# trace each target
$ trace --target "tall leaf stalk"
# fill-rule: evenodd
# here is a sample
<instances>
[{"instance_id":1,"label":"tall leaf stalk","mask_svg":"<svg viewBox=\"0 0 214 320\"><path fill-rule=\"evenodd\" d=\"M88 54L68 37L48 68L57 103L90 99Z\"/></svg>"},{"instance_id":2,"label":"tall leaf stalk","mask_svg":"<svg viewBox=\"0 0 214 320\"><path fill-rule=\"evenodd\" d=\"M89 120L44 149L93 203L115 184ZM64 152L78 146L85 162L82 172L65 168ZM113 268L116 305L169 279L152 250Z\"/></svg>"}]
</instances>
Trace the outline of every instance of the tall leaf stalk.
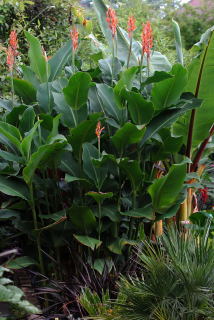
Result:
<instances>
[{"instance_id":1,"label":"tall leaf stalk","mask_svg":"<svg viewBox=\"0 0 214 320\"><path fill-rule=\"evenodd\" d=\"M32 212L33 218L34 228L36 232L38 232L38 225L36 209L34 197L33 187L33 183L31 181L29 185L30 200L30 204ZM36 233L36 243L37 247L38 255L40 270L42 274L45 274L45 272L43 260L41 248L41 246L40 231L39 233Z\"/></svg>"}]
</instances>

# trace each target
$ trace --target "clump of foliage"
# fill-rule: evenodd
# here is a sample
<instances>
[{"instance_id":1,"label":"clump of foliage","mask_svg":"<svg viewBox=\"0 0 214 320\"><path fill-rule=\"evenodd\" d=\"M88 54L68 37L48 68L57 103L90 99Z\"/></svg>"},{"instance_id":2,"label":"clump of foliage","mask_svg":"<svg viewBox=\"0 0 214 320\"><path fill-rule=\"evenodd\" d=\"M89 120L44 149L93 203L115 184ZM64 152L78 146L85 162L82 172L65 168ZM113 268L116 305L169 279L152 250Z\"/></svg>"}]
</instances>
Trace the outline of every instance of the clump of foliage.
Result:
<instances>
[{"instance_id":1,"label":"clump of foliage","mask_svg":"<svg viewBox=\"0 0 214 320\"><path fill-rule=\"evenodd\" d=\"M5 272L6 273L12 272L8 269L1 266L0 266L0 303L8 304L10 307L10 319L14 319L15 319L15 316L19 318L19 317L23 317L25 315L34 314L38 314L42 312L36 307L26 300L24 298L24 292L16 286L13 285L12 280L5 276ZM9 319L9 318L4 317L4 319ZM1 312L0 315L1 317Z\"/></svg>"},{"instance_id":2,"label":"clump of foliage","mask_svg":"<svg viewBox=\"0 0 214 320\"><path fill-rule=\"evenodd\" d=\"M143 319L150 319L154 320L169 319L181 320L192 319L212 319L214 314L213 292L214 272L213 261L214 257L213 246L213 241L208 240L209 226L206 226L205 230L199 238L198 233L191 232L181 233L171 228L155 245L150 242L144 241L141 248L138 251L139 262L138 275L126 278L122 277L119 286L119 295L117 301L106 299L107 294L103 294L101 299L86 288L80 298L81 305L87 310L90 317L96 317L101 320L108 319L128 319L132 320Z\"/></svg>"}]
</instances>

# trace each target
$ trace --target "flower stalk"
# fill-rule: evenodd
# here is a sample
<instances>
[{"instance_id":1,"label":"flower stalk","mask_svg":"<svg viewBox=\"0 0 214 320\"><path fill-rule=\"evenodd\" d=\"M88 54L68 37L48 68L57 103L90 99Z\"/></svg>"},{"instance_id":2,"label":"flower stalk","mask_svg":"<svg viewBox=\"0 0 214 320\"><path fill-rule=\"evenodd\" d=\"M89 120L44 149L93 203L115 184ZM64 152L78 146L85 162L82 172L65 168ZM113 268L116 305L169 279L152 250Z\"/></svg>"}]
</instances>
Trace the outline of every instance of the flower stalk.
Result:
<instances>
[{"instance_id":1,"label":"flower stalk","mask_svg":"<svg viewBox=\"0 0 214 320\"><path fill-rule=\"evenodd\" d=\"M131 56L132 48L133 38L133 34L136 29L136 24L135 26L136 21L134 17L132 16L131 15L128 19L128 27L127 29L130 40L129 53L128 52L127 67L128 70L129 66Z\"/></svg>"},{"instance_id":2,"label":"flower stalk","mask_svg":"<svg viewBox=\"0 0 214 320\"><path fill-rule=\"evenodd\" d=\"M112 36L112 72L112 83L113 85L114 75L114 71L115 67L114 62L117 52L116 54L117 48L117 29L118 21L115 10L109 7L106 13L106 21L111 32Z\"/></svg>"},{"instance_id":3,"label":"flower stalk","mask_svg":"<svg viewBox=\"0 0 214 320\"><path fill-rule=\"evenodd\" d=\"M72 42L72 65L74 69L75 66L75 58L76 52L78 48L78 45L79 33L76 27L74 25L71 31L70 30L70 35Z\"/></svg>"},{"instance_id":4,"label":"flower stalk","mask_svg":"<svg viewBox=\"0 0 214 320\"><path fill-rule=\"evenodd\" d=\"M140 70L140 85L142 82L142 68L144 55L146 55L147 61L147 74L149 78L150 70L150 64L151 54L151 50L153 46L153 34L150 21L147 21L146 24L143 24L143 28L141 36L142 44L142 52Z\"/></svg>"}]
</instances>

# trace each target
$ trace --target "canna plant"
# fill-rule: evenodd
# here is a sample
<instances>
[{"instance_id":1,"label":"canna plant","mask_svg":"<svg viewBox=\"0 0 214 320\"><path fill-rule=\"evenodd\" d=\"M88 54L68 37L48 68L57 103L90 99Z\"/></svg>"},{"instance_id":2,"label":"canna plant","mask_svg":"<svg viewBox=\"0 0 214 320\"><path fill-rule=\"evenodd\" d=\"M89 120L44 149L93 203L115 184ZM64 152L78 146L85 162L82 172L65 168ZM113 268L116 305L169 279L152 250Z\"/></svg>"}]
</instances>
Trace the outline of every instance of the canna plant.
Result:
<instances>
[{"instance_id":1,"label":"canna plant","mask_svg":"<svg viewBox=\"0 0 214 320\"><path fill-rule=\"evenodd\" d=\"M128 33L117 25L116 13L108 9L102 1L94 1L94 6L100 20L102 30L114 53L112 57L105 57L106 49L91 57L96 60L96 68L83 71L78 57L77 44L78 26L73 26L70 40L48 61L39 40L26 31L25 35L29 45L29 54L30 66L22 65L19 77L13 79L16 101L1 100L0 105L5 110L1 116L0 127L1 157L0 190L3 194L0 214L2 219L10 221L24 245L27 238L31 240L28 245L28 249L36 243L38 260L42 273L53 270L53 262L59 267L68 247L77 252L101 275L106 267L109 271L115 267L122 268L130 252L130 247L156 230L156 235L161 234L164 220L175 216L187 197L187 189L197 186L189 183L190 179L197 179L196 175L188 172L189 164L197 155L201 147L197 147L200 142L204 145L203 139L209 138L209 125L214 121L208 105L205 124L208 132L194 130L194 152L189 154L185 132L180 130L182 123L189 128L189 113L196 109L199 115L198 124L202 125L205 115L201 110L206 104L206 78L200 75L204 96L195 94L190 87L192 77L196 75L191 66L188 70L178 63L172 67L166 57L155 51L151 52L151 26L147 22L147 47L143 49L141 43L132 39L131 45ZM206 57L198 62L199 56L193 62L198 69L198 63L209 70L207 58L212 59L212 45L213 31L209 30L200 42L206 53ZM74 263L68 269L77 274L82 270ZM100 49L104 49L94 37L90 35ZM61 277L66 270L57 269Z\"/></svg>"}]
</instances>

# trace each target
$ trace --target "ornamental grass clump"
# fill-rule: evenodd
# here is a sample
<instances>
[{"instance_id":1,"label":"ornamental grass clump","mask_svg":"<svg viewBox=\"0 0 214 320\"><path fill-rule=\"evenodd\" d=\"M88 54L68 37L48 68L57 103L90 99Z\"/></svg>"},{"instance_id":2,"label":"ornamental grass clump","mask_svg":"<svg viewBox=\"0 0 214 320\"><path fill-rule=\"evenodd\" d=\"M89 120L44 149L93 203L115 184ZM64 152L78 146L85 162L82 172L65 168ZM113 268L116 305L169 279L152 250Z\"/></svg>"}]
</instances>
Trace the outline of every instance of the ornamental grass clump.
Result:
<instances>
[{"instance_id":1,"label":"ornamental grass clump","mask_svg":"<svg viewBox=\"0 0 214 320\"><path fill-rule=\"evenodd\" d=\"M173 229L163 236L155 246L149 242L145 242L139 254L141 274L137 277L122 278L120 285L120 293L126 297L125 303L120 305L120 309L118 319L137 320L186 320L213 319L214 315L214 302L213 298L214 276L214 267L213 263L214 259L213 240L208 239L209 230L210 226L207 226L202 236L189 232L183 234Z\"/></svg>"}]
</instances>

